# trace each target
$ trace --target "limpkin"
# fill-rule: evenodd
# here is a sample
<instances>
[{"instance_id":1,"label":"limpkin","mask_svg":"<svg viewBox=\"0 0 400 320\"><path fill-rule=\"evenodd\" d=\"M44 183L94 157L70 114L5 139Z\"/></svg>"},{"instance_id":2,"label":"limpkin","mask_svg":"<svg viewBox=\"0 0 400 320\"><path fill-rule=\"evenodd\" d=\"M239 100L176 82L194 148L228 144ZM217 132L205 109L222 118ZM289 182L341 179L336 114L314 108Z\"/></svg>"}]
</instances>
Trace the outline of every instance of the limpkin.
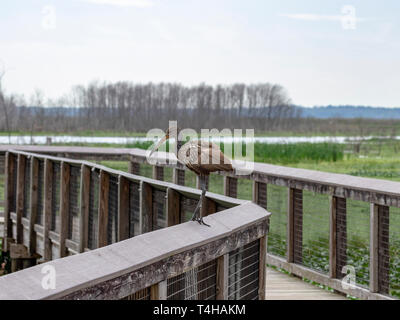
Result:
<instances>
[{"instance_id":1,"label":"limpkin","mask_svg":"<svg viewBox=\"0 0 400 320\"><path fill-rule=\"evenodd\" d=\"M218 145L211 142L198 140L191 140L185 143L179 140L179 129L175 127L167 128L165 136L152 148L150 155L154 152L166 141L171 138L175 138L177 146L176 149L176 156L179 162L183 163L187 168L195 173L199 177L200 187L202 191L201 197L190 220L197 221L201 224L208 226L200 215L201 208L206 192L206 186L207 178L211 172L224 171L234 171L231 160L223 154Z\"/></svg>"}]
</instances>

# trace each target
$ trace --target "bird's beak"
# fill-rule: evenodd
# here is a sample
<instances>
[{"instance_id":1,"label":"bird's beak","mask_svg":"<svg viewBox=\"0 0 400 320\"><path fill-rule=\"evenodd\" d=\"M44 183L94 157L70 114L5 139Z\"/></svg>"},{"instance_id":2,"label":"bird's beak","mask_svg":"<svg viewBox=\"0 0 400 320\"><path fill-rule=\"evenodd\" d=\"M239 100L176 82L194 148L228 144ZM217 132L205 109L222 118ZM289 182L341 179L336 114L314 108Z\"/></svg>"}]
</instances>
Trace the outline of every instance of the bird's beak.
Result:
<instances>
[{"instance_id":1,"label":"bird's beak","mask_svg":"<svg viewBox=\"0 0 400 320\"><path fill-rule=\"evenodd\" d=\"M165 135L152 149L150 153L150 157L165 141L169 139L169 136L167 135Z\"/></svg>"}]
</instances>

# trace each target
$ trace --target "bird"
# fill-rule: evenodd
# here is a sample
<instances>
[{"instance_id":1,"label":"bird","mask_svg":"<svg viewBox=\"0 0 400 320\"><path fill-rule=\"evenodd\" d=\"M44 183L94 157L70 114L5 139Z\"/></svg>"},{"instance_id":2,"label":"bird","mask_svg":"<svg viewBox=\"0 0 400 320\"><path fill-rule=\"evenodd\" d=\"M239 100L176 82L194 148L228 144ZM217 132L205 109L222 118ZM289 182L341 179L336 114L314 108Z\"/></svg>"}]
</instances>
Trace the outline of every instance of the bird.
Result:
<instances>
[{"instance_id":1,"label":"bird","mask_svg":"<svg viewBox=\"0 0 400 320\"><path fill-rule=\"evenodd\" d=\"M196 221L200 224L210 227L210 225L206 224L200 214L202 203L207 191L206 186L207 178L211 172L216 172L221 171L230 172L234 171L231 160L222 152L217 144L208 141L196 140L190 140L185 143L178 139L180 131L178 127L169 127L165 132L165 134L154 146L151 150L150 156L166 141L169 139L174 138L176 142L176 149L175 151L178 161L184 164L187 168L195 173L199 177L200 187L202 191L200 199L196 207L191 220Z\"/></svg>"}]
</instances>

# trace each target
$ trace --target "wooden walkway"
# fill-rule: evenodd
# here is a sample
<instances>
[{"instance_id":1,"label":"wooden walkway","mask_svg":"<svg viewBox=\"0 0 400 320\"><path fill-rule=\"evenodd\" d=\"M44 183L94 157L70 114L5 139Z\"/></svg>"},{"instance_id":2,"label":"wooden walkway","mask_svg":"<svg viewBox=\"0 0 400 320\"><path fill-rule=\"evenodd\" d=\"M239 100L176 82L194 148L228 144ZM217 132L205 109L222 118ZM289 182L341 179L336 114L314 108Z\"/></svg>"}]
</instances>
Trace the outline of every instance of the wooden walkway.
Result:
<instances>
[{"instance_id":1,"label":"wooden walkway","mask_svg":"<svg viewBox=\"0 0 400 320\"><path fill-rule=\"evenodd\" d=\"M345 296L322 289L303 281L299 278L285 274L267 267L266 300L346 300Z\"/></svg>"}]
</instances>

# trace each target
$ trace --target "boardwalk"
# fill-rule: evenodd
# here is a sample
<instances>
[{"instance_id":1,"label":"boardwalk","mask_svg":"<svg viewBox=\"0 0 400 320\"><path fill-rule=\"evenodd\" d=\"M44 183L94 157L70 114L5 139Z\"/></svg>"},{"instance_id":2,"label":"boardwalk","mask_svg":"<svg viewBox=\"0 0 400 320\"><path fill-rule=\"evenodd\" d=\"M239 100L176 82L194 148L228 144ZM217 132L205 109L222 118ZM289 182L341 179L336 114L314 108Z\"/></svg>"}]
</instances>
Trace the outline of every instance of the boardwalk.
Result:
<instances>
[{"instance_id":1,"label":"boardwalk","mask_svg":"<svg viewBox=\"0 0 400 320\"><path fill-rule=\"evenodd\" d=\"M299 278L282 273L267 267L266 300L346 300L345 296L327 291L305 282Z\"/></svg>"}]
</instances>

